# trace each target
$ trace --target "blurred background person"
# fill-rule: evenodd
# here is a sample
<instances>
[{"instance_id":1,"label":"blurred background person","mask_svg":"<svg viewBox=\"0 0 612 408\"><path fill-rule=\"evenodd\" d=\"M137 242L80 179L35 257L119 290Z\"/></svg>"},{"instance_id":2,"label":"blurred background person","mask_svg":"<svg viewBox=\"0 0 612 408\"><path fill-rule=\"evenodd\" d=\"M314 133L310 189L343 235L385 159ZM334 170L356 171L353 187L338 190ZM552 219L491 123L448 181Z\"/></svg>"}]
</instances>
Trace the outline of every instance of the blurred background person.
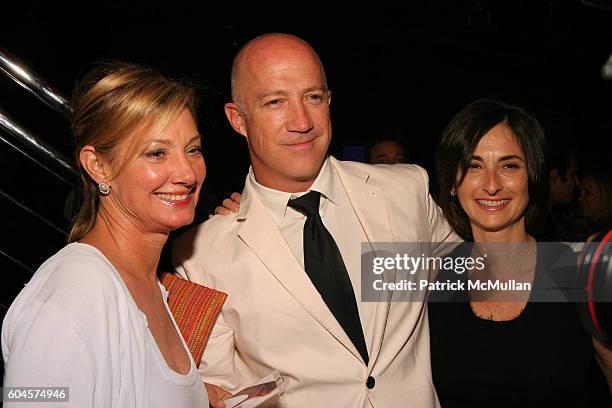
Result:
<instances>
[{"instance_id":1,"label":"blurred background person","mask_svg":"<svg viewBox=\"0 0 612 408\"><path fill-rule=\"evenodd\" d=\"M384 132L369 142L366 146L365 154L367 162L371 164L385 164L408 163L408 157L405 140L405 136L401 131L394 130Z\"/></svg>"},{"instance_id":2,"label":"blurred background person","mask_svg":"<svg viewBox=\"0 0 612 408\"><path fill-rule=\"evenodd\" d=\"M578 183L577 173L578 171L578 162L574 154L564 146L556 146L553 141L549 146L548 151L549 181L550 187L550 198L551 206L570 204L575 197Z\"/></svg>"},{"instance_id":3,"label":"blurred background person","mask_svg":"<svg viewBox=\"0 0 612 408\"><path fill-rule=\"evenodd\" d=\"M583 241L588 236L588 228L577 201L578 193L578 159L565 141L549 140L547 152L547 158L549 182L549 202L548 211L543 228L538 237L540 241L555 241L570 242Z\"/></svg>"},{"instance_id":4,"label":"blurred background person","mask_svg":"<svg viewBox=\"0 0 612 408\"><path fill-rule=\"evenodd\" d=\"M597 167L593 167L580 172L580 181L579 179L580 193L578 199L583 215L588 222L589 234L601 231L606 228L612 225L612 172Z\"/></svg>"}]
</instances>

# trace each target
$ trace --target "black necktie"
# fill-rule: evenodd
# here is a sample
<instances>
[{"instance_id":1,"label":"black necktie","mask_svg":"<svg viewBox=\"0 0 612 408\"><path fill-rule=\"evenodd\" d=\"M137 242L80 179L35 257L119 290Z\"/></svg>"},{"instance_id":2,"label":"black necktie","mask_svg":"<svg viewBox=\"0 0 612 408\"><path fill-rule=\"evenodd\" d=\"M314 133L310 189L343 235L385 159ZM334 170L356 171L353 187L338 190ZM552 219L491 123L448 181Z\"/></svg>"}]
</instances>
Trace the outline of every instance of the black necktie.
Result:
<instances>
[{"instance_id":1,"label":"black necktie","mask_svg":"<svg viewBox=\"0 0 612 408\"><path fill-rule=\"evenodd\" d=\"M339 250L332 236L325 227L319 213L320 193L315 191L310 192L298 198L289 201L287 205L301 212L307 216L303 233L304 259L304 267L306 272L328 307L342 327L362 357L366 365L368 364L368 354L362 329L354 293L348 273Z\"/></svg>"}]
</instances>

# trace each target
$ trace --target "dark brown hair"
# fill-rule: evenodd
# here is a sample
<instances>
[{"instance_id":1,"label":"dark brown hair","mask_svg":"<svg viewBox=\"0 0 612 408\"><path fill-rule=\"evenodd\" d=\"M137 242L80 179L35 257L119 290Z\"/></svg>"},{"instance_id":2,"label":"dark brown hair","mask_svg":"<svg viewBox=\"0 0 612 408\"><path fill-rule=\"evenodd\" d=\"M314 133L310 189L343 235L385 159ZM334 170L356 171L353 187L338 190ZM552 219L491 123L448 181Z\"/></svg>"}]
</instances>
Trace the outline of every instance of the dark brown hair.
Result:
<instances>
[{"instance_id":1,"label":"dark brown hair","mask_svg":"<svg viewBox=\"0 0 612 408\"><path fill-rule=\"evenodd\" d=\"M546 141L542 127L533 116L523 109L497 100L481 99L471 103L464 108L452 119L443 132L438 144L436 154L437 200L446 218L455 231L465 239L472 239L472 233L469 219L456 196L451 196L451 190L461 184L469 166L473 153L482 137L498 124L504 123L512 132L525 157L528 177L529 202L525 212L525 221L527 232L533 236L539 231L547 203L549 185L548 181L545 151ZM462 175L460 180L456 180L458 173Z\"/></svg>"}]
</instances>

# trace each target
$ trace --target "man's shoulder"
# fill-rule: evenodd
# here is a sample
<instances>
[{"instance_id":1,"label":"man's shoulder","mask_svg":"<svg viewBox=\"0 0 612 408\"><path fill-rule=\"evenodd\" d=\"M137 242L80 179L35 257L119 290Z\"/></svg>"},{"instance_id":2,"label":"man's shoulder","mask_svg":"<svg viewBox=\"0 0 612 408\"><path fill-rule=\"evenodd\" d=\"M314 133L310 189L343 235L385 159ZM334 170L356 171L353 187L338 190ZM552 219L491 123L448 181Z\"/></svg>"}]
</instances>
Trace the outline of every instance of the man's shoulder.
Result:
<instances>
[{"instance_id":1,"label":"man's shoulder","mask_svg":"<svg viewBox=\"0 0 612 408\"><path fill-rule=\"evenodd\" d=\"M226 237L235 235L240 224L239 220L240 216L236 213L232 213L228 215L215 215L204 222L197 225L193 226L177 237L175 241L177 243L182 243L193 242L198 244L208 242L212 242L222 240Z\"/></svg>"},{"instance_id":2,"label":"man's shoulder","mask_svg":"<svg viewBox=\"0 0 612 408\"><path fill-rule=\"evenodd\" d=\"M198 225L193 226L176 238L173 243L173 256L175 264L186 259L192 259L194 255L198 257L201 255L205 258L209 258L209 254L220 254L220 252L232 250L233 246L232 244L238 240L238 230L241 223L239 223L240 215L233 213L225 216L219 215L215 215L206 221Z\"/></svg>"},{"instance_id":3,"label":"man's shoulder","mask_svg":"<svg viewBox=\"0 0 612 408\"><path fill-rule=\"evenodd\" d=\"M333 160L335 167L340 170L340 174L344 172L355 175L361 174L366 175L369 184L379 185L383 186L391 184L397 187L405 186L413 188L418 187L428 187L428 176L425 169L415 164L400 164L388 165L380 164L374 165L358 162Z\"/></svg>"}]
</instances>

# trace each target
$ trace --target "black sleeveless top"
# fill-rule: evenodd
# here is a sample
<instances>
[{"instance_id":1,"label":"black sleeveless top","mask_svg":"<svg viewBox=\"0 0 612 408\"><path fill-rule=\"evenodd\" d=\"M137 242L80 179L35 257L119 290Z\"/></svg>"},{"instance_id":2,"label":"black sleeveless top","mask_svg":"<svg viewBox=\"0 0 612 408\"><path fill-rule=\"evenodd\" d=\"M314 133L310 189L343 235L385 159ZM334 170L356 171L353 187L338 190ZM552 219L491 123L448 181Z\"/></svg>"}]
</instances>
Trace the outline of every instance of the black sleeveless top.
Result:
<instances>
[{"instance_id":1,"label":"black sleeveless top","mask_svg":"<svg viewBox=\"0 0 612 408\"><path fill-rule=\"evenodd\" d=\"M432 373L434 382L442 407L527 407L531 406L578 407L589 406L589 375L594 359L594 352L591 340L581 323L574 303L538 303L528 302L521 314L513 320L501 322L484 320L476 316L470 307L468 290L453 293L464 301L454 302L429 302L429 309ZM555 253L538 251L534 291L539 274L559 256L574 256L570 249L559 243ZM437 279L443 281L458 276L451 271L441 271ZM460 247L449 256L458 256L467 249Z\"/></svg>"}]
</instances>

